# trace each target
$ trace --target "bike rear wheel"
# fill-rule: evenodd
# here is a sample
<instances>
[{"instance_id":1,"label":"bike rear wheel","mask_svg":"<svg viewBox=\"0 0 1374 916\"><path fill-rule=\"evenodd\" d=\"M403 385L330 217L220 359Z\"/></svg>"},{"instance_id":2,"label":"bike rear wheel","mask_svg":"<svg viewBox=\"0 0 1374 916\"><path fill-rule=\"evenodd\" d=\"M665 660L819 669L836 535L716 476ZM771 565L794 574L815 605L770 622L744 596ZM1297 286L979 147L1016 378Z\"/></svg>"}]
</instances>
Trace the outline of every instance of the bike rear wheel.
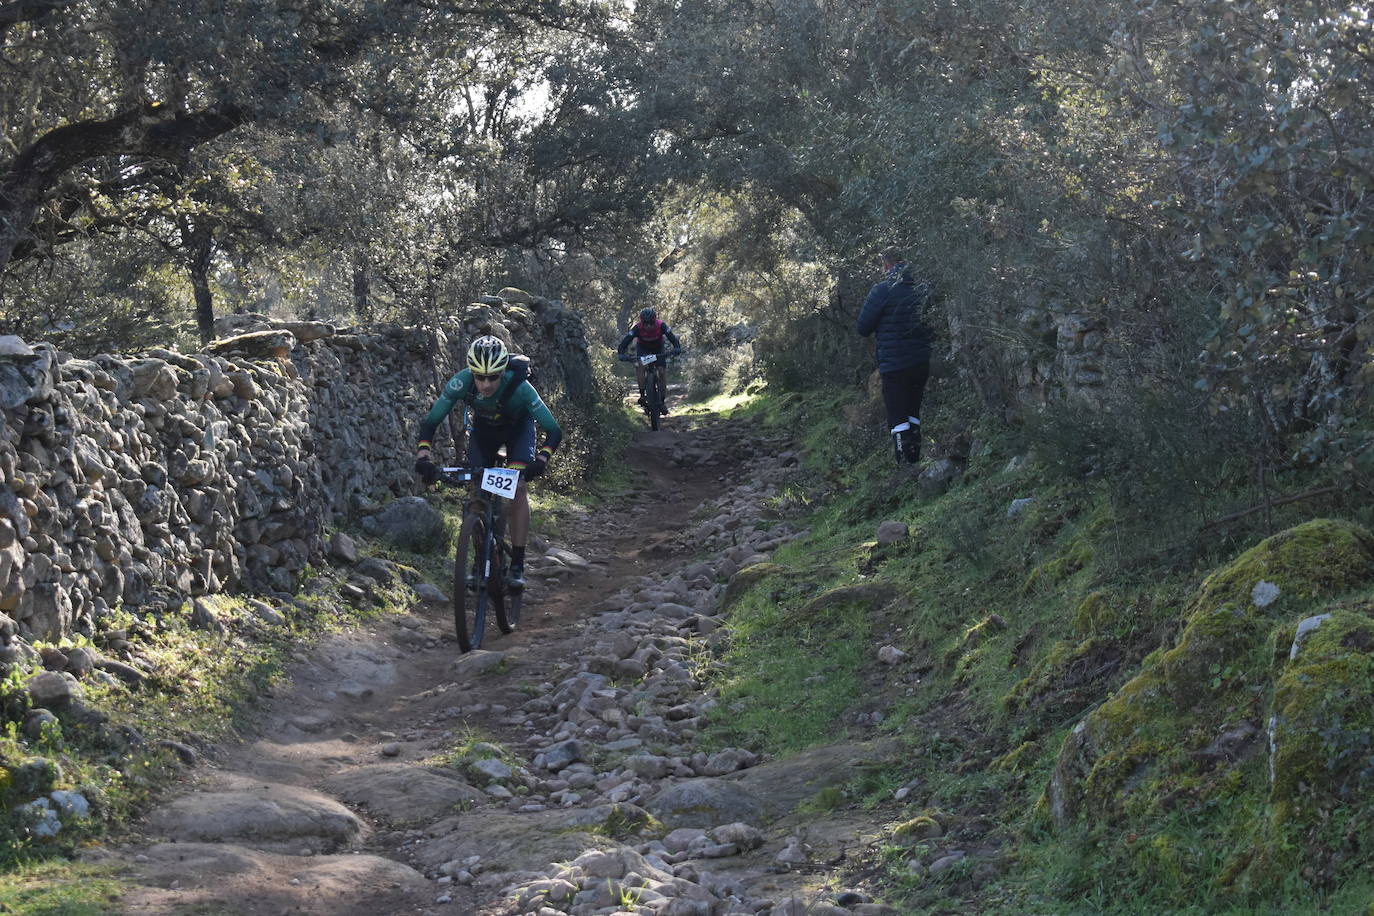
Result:
<instances>
[{"instance_id":1,"label":"bike rear wheel","mask_svg":"<svg viewBox=\"0 0 1374 916\"><path fill-rule=\"evenodd\" d=\"M454 600L455 631L461 651L466 652L480 648L484 635L488 607L502 608L502 596L499 566L491 562L491 540L485 519L470 511L463 519L455 554ZM466 578L470 570L476 575L475 589L467 589Z\"/></svg>"}]
</instances>

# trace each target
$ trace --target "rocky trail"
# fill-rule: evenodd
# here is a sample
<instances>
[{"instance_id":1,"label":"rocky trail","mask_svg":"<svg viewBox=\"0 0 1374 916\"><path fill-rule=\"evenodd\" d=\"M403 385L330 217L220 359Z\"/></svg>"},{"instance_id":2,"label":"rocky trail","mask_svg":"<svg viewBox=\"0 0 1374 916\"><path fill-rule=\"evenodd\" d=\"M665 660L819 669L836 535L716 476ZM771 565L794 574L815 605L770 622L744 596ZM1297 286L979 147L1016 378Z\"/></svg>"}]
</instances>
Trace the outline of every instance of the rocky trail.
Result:
<instances>
[{"instance_id":1,"label":"rocky trail","mask_svg":"<svg viewBox=\"0 0 1374 916\"><path fill-rule=\"evenodd\" d=\"M842 812L803 822L796 807L824 787L845 781L873 748L852 744L821 748L779 763L737 747L707 752L697 747L699 716L717 702L696 680L722 638L720 602L733 575L798 535L785 521L762 522L779 485L798 465L787 441L730 420L673 418L669 430L640 433L625 457L633 472L632 489L618 506L573 519L557 544L531 551L531 583L520 628L504 638L491 627L483 651L459 655L448 605L417 601L411 613L330 637L300 653L288 682L271 697L253 735L202 760L185 792L150 813L138 847L91 854L125 872L134 887L121 904L125 913L486 914L767 914L896 912L855 892L816 888L817 876L863 840L864 825ZM386 577L386 563L372 560L367 574Z\"/></svg>"}]
</instances>

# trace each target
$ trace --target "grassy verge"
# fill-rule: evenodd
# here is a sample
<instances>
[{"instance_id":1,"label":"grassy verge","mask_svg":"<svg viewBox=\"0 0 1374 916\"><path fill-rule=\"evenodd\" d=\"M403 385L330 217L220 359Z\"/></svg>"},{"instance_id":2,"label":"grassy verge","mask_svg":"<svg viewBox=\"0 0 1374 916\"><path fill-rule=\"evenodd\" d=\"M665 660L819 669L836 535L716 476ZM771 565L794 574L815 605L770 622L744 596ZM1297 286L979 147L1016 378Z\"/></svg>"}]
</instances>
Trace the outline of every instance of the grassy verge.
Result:
<instances>
[{"instance_id":1,"label":"grassy verge","mask_svg":"<svg viewBox=\"0 0 1374 916\"><path fill-rule=\"evenodd\" d=\"M0 741L5 778L0 788L0 911L8 913L107 913L116 882L69 860L86 844L123 840L135 819L181 776L179 753L230 738L253 716L265 691L280 679L289 661L324 633L408 608L407 588L399 582L341 594L341 579L327 571L308 572L300 594L294 602L267 604L252 599L211 596L187 604L164 606L141 618L118 614L95 639L103 654L140 673L137 685L99 672L82 679L80 698L46 724L25 727L29 702L25 684L38 668L16 666L0 689L8 720ZM59 831L48 837L24 806L57 790L76 793L90 805L87 813L58 811ZM73 651L85 639L46 648Z\"/></svg>"},{"instance_id":2,"label":"grassy verge","mask_svg":"<svg viewBox=\"0 0 1374 916\"><path fill-rule=\"evenodd\" d=\"M638 414L627 406L600 408L595 426L597 437L596 460L585 468L586 476L577 479L561 474L556 458L548 478L530 487L531 530L555 538L563 536L567 518L610 503L629 490L632 484L621 456L637 428Z\"/></svg>"},{"instance_id":3,"label":"grassy verge","mask_svg":"<svg viewBox=\"0 0 1374 916\"><path fill-rule=\"evenodd\" d=\"M1106 759L1149 792L1125 803L1128 825L1115 832L1107 821L1053 825L1045 796L1072 729L1182 640L1190 599L1209 572L1268 534L1339 506L1292 505L1220 527L1203 525L1252 498L1245 472L1213 467L1213 490L1186 506L1163 505L1170 488L1142 490L1079 468L1034 460L1025 441L969 422L960 436L944 436L928 462L954 455L963 472L948 486L926 486L910 470L893 467L885 439L854 432L856 414L870 408L835 390L786 396L769 393L738 409L803 436L806 480L781 497L812 533L776 553L773 570L748 589L729 612L730 645L711 671L721 699L704 737L783 755L814 743L887 734L901 741L903 754L815 806L865 805L888 827L890 837L854 870L876 875L884 897L906 912L952 909L992 912L1176 912L1313 911L1347 901L1367 905L1369 880L1348 859L1370 821L1338 797L1324 817L1344 823L1345 839L1311 819L1308 834L1279 841L1313 853L1305 864L1276 848L1248 854L1268 829L1264 754L1217 766L1202 755L1217 733L1259 722L1273 683L1260 650L1200 667L1207 726L1146 721L1142 734L1179 732L1186 754L1161 746L1155 769L1131 777L1131 766ZM910 536L884 546L875 542L881 521L906 524ZM1348 727L1327 740L1340 767L1354 744ZM925 816L937 823L936 836L914 838L897 828ZM971 854L932 876L927 866L956 849ZM888 644L906 654L897 666L879 664L875 651ZM1295 475L1281 483L1292 490L1322 484ZM1295 620L1333 605L1292 605ZM916 786L899 803L892 794L896 786ZM1361 520L1368 508L1352 506L1345 516ZM1260 861L1273 861L1273 875L1261 876Z\"/></svg>"},{"instance_id":4,"label":"grassy verge","mask_svg":"<svg viewBox=\"0 0 1374 916\"><path fill-rule=\"evenodd\" d=\"M50 860L23 864L6 875L0 885L0 914L60 914L64 916L103 916L114 911L121 894L121 884L106 868Z\"/></svg>"}]
</instances>

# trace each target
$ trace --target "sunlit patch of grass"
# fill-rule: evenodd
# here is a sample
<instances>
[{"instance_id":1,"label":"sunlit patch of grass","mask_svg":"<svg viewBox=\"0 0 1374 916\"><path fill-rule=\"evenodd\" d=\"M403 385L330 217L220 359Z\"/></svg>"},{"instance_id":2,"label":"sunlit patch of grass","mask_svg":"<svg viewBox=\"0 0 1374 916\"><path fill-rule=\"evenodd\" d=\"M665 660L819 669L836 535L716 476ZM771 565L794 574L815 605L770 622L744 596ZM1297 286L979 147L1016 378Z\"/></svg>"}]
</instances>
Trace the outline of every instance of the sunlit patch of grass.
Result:
<instances>
[{"instance_id":1,"label":"sunlit patch of grass","mask_svg":"<svg viewBox=\"0 0 1374 916\"><path fill-rule=\"evenodd\" d=\"M0 875L0 913L16 916L102 916L115 911L122 892L121 886L108 868L56 860L26 865Z\"/></svg>"},{"instance_id":2,"label":"sunlit patch of grass","mask_svg":"<svg viewBox=\"0 0 1374 916\"><path fill-rule=\"evenodd\" d=\"M752 386L746 390L733 394L717 394L703 400L683 403L676 410L677 415L700 415L713 414L728 418L734 416L737 412L747 408L759 400L762 390L761 386Z\"/></svg>"}]
</instances>

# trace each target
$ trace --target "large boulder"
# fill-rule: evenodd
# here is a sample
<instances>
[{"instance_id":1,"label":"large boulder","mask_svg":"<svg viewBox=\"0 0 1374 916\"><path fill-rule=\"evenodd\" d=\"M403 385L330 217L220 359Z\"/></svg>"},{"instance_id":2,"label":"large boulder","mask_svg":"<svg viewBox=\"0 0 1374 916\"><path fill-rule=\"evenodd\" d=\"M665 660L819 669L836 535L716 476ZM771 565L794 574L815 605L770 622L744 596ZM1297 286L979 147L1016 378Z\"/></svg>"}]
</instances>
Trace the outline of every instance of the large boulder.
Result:
<instances>
[{"instance_id":1,"label":"large boulder","mask_svg":"<svg viewBox=\"0 0 1374 916\"><path fill-rule=\"evenodd\" d=\"M398 498L390 502L378 513L364 518L360 524L366 533L383 538L399 546L419 549L441 543L445 537L444 518L423 497L413 496Z\"/></svg>"},{"instance_id":2,"label":"large boulder","mask_svg":"<svg viewBox=\"0 0 1374 916\"><path fill-rule=\"evenodd\" d=\"M174 800L153 812L150 821L155 830L181 841L237 842L272 851L310 849L317 851L332 851L358 837L366 829L361 820L338 801L308 789L235 777L219 790L196 792Z\"/></svg>"},{"instance_id":3,"label":"large boulder","mask_svg":"<svg viewBox=\"0 0 1374 916\"><path fill-rule=\"evenodd\" d=\"M1277 828L1292 822L1315 823L1374 787L1374 751L1368 744L1374 732L1374 644L1374 621L1368 614L1369 607L1358 611L1345 609L1307 619L1301 640L1295 636L1276 682L1269 731L1272 782L1270 801Z\"/></svg>"},{"instance_id":4,"label":"large boulder","mask_svg":"<svg viewBox=\"0 0 1374 916\"><path fill-rule=\"evenodd\" d=\"M238 353L254 358L276 358L288 356L297 343L297 339L291 331L280 329L265 331L254 331L214 341L206 346L207 352L218 354Z\"/></svg>"},{"instance_id":5,"label":"large boulder","mask_svg":"<svg viewBox=\"0 0 1374 916\"><path fill-rule=\"evenodd\" d=\"M1209 611L1227 603L1243 607L1261 604L1268 616L1276 617L1315 598L1337 594L1368 582L1374 577L1374 536L1358 525L1340 520L1316 519L1286 530L1265 539L1207 577L1189 605L1188 612ZM1271 600L1256 602L1256 589L1262 582L1271 583L1279 591Z\"/></svg>"},{"instance_id":6,"label":"large boulder","mask_svg":"<svg viewBox=\"0 0 1374 916\"><path fill-rule=\"evenodd\" d=\"M16 335L0 336L0 409L14 409L30 401L40 401L52 392L54 382L52 376L54 361L51 349L46 347L32 348Z\"/></svg>"},{"instance_id":7,"label":"large boulder","mask_svg":"<svg viewBox=\"0 0 1374 916\"><path fill-rule=\"evenodd\" d=\"M661 790L645 803L647 810L669 827L695 827L705 829L733 821L760 822L765 810L764 800L734 781L717 778L698 778L675 783Z\"/></svg>"}]
</instances>

